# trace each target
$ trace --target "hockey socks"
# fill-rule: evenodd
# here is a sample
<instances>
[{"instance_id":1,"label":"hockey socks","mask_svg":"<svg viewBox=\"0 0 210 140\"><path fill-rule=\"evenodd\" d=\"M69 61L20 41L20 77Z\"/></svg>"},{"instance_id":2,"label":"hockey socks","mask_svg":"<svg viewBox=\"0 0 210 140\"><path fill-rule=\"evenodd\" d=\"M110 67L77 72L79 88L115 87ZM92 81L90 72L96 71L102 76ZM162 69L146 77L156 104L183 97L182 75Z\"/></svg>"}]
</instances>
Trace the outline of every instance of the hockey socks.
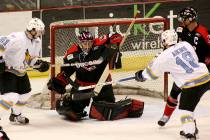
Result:
<instances>
[{"instance_id":1,"label":"hockey socks","mask_svg":"<svg viewBox=\"0 0 210 140\"><path fill-rule=\"evenodd\" d=\"M170 117L176 108L177 104L178 101L175 99L173 99L170 95L167 100L167 103L164 110L164 115Z\"/></svg>"}]
</instances>

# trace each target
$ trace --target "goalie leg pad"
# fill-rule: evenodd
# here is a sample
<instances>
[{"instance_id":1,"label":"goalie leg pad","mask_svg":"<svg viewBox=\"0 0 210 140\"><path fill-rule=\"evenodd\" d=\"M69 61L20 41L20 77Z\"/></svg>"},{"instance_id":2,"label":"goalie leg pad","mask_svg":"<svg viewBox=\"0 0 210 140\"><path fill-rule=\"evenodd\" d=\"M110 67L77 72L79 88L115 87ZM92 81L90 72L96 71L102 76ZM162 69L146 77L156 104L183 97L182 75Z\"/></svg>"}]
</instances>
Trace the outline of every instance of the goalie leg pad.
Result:
<instances>
[{"instance_id":1,"label":"goalie leg pad","mask_svg":"<svg viewBox=\"0 0 210 140\"><path fill-rule=\"evenodd\" d=\"M131 117L139 117L142 115L143 111L143 109L142 102L141 102L137 100L129 99L124 99L126 100L122 100L115 103L105 102L107 101L101 101L95 102L93 101L91 105L89 117L95 119L103 121L108 120L116 120Z\"/></svg>"},{"instance_id":2,"label":"goalie leg pad","mask_svg":"<svg viewBox=\"0 0 210 140\"><path fill-rule=\"evenodd\" d=\"M144 102L139 100L133 99L131 99L132 103L131 102L131 106L129 110L128 117L130 118L141 117L143 113L144 107Z\"/></svg>"},{"instance_id":3,"label":"goalie leg pad","mask_svg":"<svg viewBox=\"0 0 210 140\"><path fill-rule=\"evenodd\" d=\"M78 106L78 104L70 99L72 98L67 95L62 98L58 99L56 102L56 111L57 111L59 115L63 115L68 119L72 121L78 121L87 116L86 110L85 112L84 110L85 106ZM83 105L84 104L83 102L79 102Z\"/></svg>"}]
</instances>

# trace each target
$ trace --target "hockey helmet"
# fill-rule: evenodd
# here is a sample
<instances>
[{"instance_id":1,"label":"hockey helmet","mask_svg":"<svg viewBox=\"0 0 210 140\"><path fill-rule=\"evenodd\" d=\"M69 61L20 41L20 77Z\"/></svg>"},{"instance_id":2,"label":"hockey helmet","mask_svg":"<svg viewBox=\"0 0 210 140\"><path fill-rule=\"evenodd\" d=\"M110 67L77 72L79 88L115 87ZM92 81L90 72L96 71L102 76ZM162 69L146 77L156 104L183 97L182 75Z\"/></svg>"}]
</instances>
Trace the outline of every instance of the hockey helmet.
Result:
<instances>
[{"instance_id":1,"label":"hockey helmet","mask_svg":"<svg viewBox=\"0 0 210 140\"><path fill-rule=\"evenodd\" d=\"M82 31L79 36L80 37L78 37L80 41L82 41L93 40L93 38L92 34L88 31Z\"/></svg>"},{"instance_id":2,"label":"hockey helmet","mask_svg":"<svg viewBox=\"0 0 210 140\"><path fill-rule=\"evenodd\" d=\"M33 37L35 38L39 37L44 34L45 26L42 20L38 18L32 18L29 22L26 28L28 32L30 32ZM32 34L32 31L35 31L35 34Z\"/></svg>"},{"instance_id":3,"label":"hockey helmet","mask_svg":"<svg viewBox=\"0 0 210 140\"><path fill-rule=\"evenodd\" d=\"M164 31L161 35L161 40L162 44L164 47L167 46L171 46L176 44L178 40L178 36L175 30L168 30Z\"/></svg>"},{"instance_id":4,"label":"hockey helmet","mask_svg":"<svg viewBox=\"0 0 210 140\"><path fill-rule=\"evenodd\" d=\"M178 20L179 22L183 22L184 20L189 19L190 23L192 21L196 21L197 19L197 11L192 7L187 7L183 9L179 12L178 16Z\"/></svg>"},{"instance_id":5,"label":"hockey helmet","mask_svg":"<svg viewBox=\"0 0 210 140\"><path fill-rule=\"evenodd\" d=\"M93 43L94 36L93 38L92 34L88 31L82 31L78 37L79 41L80 41L79 45L83 52L87 54L92 47Z\"/></svg>"}]
</instances>

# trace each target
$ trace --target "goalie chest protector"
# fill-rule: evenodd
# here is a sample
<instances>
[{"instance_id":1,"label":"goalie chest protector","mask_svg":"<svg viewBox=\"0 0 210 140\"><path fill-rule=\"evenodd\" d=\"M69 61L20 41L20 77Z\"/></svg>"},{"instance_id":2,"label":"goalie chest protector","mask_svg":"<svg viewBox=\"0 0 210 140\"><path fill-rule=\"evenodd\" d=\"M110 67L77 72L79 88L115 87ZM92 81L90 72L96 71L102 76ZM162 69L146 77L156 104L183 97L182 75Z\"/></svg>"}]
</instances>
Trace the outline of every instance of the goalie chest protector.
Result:
<instances>
[{"instance_id":1,"label":"goalie chest protector","mask_svg":"<svg viewBox=\"0 0 210 140\"><path fill-rule=\"evenodd\" d=\"M108 120L116 120L126 118L132 118L141 117L143 113L144 107L144 102L140 101L141 100L129 99L124 99L126 100L121 100L115 103L112 103L104 101L99 101L95 102L93 101L91 105L89 116L91 118L103 121Z\"/></svg>"}]
</instances>

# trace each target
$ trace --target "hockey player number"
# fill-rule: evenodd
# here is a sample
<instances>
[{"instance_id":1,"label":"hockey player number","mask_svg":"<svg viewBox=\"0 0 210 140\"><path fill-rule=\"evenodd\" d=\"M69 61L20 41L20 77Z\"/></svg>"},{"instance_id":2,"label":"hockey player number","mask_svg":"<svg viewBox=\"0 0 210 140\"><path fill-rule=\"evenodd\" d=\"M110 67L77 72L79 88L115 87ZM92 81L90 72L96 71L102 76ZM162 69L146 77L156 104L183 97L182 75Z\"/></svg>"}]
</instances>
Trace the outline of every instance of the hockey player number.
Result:
<instances>
[{"instance_id":1,"label":"hockey player number","mask_svg":"<svg viewBox=\"0 0 210 140\"><path fill-rule=\"evenodd\" d=\"M0 45L6 46L6 45L10 40L6 37L0 37Z\"/></svg>"},{"instance_id":2,"label":"hockey player number","mask_svg":"<svg viewBox=\"0 0 210 140\"><path fill-rule=\"evenodd\" d=\"M182 53L182 57L180 58L181 57L176 57L176 64L181 66L186 72L187 73L191 73L193 72L193 68L195 68L199 67L199 65L195 63L195 60L190 52L187 51L187 52Z\"/></svg>"}]
</instances>

